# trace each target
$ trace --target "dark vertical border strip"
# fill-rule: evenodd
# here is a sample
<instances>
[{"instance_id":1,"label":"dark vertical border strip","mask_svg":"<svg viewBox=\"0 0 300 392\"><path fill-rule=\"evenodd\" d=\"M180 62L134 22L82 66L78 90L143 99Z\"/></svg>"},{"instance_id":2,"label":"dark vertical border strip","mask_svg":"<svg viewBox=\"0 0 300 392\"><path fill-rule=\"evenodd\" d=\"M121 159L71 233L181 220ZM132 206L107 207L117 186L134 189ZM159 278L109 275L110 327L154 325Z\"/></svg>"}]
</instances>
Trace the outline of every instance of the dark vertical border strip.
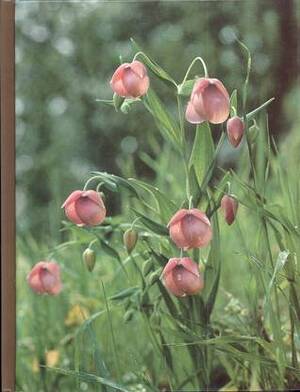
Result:
<instances>
[{"instance_id":1,"label":"dark vertical border strip","mask_svg":"<svg viewBox=\"0 0 300 392\"><path fill-rule=\"evenodd\" d=\"M2 391L15 391L16 342L16 283L15 274L16 270L15 233L15 63L14 59L15 45L15 9L14 0L1 0L0 29L0 46L1 86L0 94L1 104L1 357Z\"/></svg>"}]
</instances>

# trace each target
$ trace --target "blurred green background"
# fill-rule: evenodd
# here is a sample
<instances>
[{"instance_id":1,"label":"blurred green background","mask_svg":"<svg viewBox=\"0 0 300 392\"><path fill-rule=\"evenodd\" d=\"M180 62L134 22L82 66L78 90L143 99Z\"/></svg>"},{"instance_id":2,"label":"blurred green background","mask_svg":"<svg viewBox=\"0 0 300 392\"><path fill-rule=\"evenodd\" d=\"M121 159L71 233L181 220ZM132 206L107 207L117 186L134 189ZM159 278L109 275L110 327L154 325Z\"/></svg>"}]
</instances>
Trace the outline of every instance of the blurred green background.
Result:
<instances>
[{"instance_id":1,"label":"blurred green background","mask_svg":"<svg viewBox=\"0 0 300 392\"><path fill-rule=\"evenodd\" d=\"M121 1L68 3L18 2L16 8L16 60L17 170L17 223L19 236L31 234L37 238L50 238L54 242L60 241L60 222L63 216L59 206L73 189L81 188L92 170L108 171L117 174L135 171L142 177L152 178L154 172L141 160L141 152L149 150L149 138L158 134L148 116L137 104L134 115L112 114L111 108L98 104L97 98L112 98L109 80L120 61L119 56L125 61L131 61L134 53L130 40L131 36L163 67L178 81L182 80L188 65L195 56L200 55L207 61L210 75L221 79L230 92L235 88L241 89L245 70L241 53L234 41L235 33L246 43L253 55L253 67L250 84L249 109L272 96L277 96L269 111L271 132L277 137L287 134L292 128L299 110L299 86L295 85L299 64L299 17L300 1L250 0L246 1ZM116 214L119 210L117 198L108 201L109 214ZM157 84L156 89L163 100L169 96L163 85ZM230 156L225 148L222 154L223 160L233 162L236 155Z\"/></svg>"}]
</instances>

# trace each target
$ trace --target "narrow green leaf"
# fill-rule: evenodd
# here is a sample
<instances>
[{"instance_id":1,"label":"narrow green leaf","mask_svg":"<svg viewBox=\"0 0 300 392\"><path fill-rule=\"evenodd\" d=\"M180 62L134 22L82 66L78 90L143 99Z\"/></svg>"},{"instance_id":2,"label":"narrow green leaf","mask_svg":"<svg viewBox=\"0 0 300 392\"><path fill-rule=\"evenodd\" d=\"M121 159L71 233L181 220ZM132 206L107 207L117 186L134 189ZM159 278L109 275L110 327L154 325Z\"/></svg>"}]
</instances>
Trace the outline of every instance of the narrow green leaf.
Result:
<instances>
[{"instance_id":1,"label":"narrow green leaf","mask_svg":"<svg viewBox=\"0 0 300 392\"><path fill-rule=\"evenodd\" d=\"M167 227L161 224L154 221L140 212L132 208L136 215L140 217L143 224L149 229L155 233L161 235L165 235L166 237L169 233Z\"/></svg>"},{"instance_id":2,"label":"narrow green leaf","mask_svg":"<svg viewBox=\"0 0 300 392\"><path fill-rule=\"evenodd\" d=\"M230 99L230 116L232 117L238 114L238 107L237 94L237 90L235 89L232 93Z\"/></svg>"},{"instance_id":3,"label":"narrow green leaf","mask_svg":"<svg viewBox=\"0 0 300 392\"><path fill-rule=\"evenodd\" d=\"M113 98L114 106L116 111L118 111L121 107L123 103L125 100L125 98L123 97L121 97L115 93L114 92Z\"/></svg>"},{"instance_id":4,"label":"narrow green leaf","mask_svg":"<svg viewBox=\"0 0 300 392\"><path fill-rule=\"evenodd\" d=\"M196 131L194 142L189 164L189 167L194 166L197 179L199 184L202 184L206 173L213 158L214 150L214 144L211 133L210 127L207 121L197 126Z\"/></svg>"},{"instance_id":5,"label":"narrow green leaf","mask_svg":"<svg viewBox=\"0 0 300 392\"><path fill-rule=\"evenodd\" d=\"M147 55L145 53L132 37L131 39L130 39L135 49L139 52L139 56L143 58L144 62L155 75L159 77L162 81L166 82L169 86L175 87L174 86L177 88L177 84L176 83L170 75L164 70L153 60Z\"/></svg>"},{"instance_id":6,"label":"narrow green leaf","mask_svg":"<svg viewBox=\"0 0 300 392\"><path fill-rule=\"evenodd\" d=\"M123 386L112 381L108 379L101 377L88 373L79 371L79 372L73 370L60 368L53 367L49 367L43 366L46 368L50 371L52 371L56 373L64 375L69 376L77 377L83 381L87 382L91 382L103 384L110 387L123 392L129 392L129 390L124 387Z\"/></svg>"},{"instance_id":7,"label":"narrow green leaf","mask_svg":"<svg viewBox=\"0 0 300 392\"><path fill-rule=\"evenodd\" d=\"M182 84L178 85L178 87L177 91L178 95L185 96L190 96L192 92L195 83L195 79L191 80L186 80L186 82Z\"/></svg>"},{"instance_id":8,"label":"narrow green leaf","mask_svg":"<svg viewBox=\"0 0 300 392\"><path fill-rule=\"evenodd\" d=\"M135 294L139 291L140 291L140 288L138 287L132 287L122 290L119 292L108 298L110 300L122 300L126 298L130 297Z\"/></svg>"},{"instance_id":9,"label":"narrow green leaf","mask_svg":"<svg viewBox=\"0 0 300 392\"><path fill-rule=\"evenodd\" d=\"M149 89L147 94L142 100L147 110L152 114L156 121L156 123L164 138L171 143L172 143L175 148L180 149L181 146L180 143L181 132L179 126L176 122L167 111L166 109L156 94L152 89Z\"/></svg>"}]
</instances>

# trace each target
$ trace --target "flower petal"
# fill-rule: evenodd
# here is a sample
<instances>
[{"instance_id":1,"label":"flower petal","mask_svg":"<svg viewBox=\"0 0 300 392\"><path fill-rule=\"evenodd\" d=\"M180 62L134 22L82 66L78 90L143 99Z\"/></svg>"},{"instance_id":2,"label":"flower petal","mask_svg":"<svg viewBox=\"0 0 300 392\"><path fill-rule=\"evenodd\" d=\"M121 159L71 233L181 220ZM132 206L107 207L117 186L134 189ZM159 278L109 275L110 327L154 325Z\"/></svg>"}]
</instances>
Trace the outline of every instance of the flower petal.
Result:
<instances>
[{"instance_id":1,"label":"flower petal","mask_svg":"<svg viewBox=\"0 0 300 392\"><path fill-rule=\"evenodd\" d=\"M82 192L81 190L75 190L77 191L73 191L68 197L63 204L61 208L64 208L65 207L71 203L75 201L81 196Z\"/></svg>"}]
</instances>

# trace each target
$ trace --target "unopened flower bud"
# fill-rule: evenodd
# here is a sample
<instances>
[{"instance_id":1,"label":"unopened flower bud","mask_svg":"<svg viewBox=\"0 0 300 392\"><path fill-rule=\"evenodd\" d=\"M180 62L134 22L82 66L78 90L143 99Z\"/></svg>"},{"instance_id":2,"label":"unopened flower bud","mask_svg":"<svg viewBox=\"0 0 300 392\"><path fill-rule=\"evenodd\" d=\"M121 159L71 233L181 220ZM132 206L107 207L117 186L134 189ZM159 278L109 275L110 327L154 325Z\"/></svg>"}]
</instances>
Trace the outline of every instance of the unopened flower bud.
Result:
<instances>
[{"instance_id":1,"label":"unopened flower bud","mask_svg":"<svg viewBox=\"0 0 300 392\"><path fill-rule=\"evenodd\" d=\"M234 221L237 213L238 207L238 202L235 197L230 196L228 195L224 195L221 201L221 208L223 212L225 219L228 225L231 225Z\"/></svg>"},{"instance_id":2,"label":"unopened flower bud","mask_svg":"<svg viewBox=\"0 0 300 392\"><path fill-rule=\"evenodd\" d=\"M169 260L162 273L163 277L163 281L165 286L169 292L176 296L182 297L188 295L194 295L198 293L203 289L204 285L204 280L202 275L199 270L198 264L188 257L182 258L173 258Z\"/></svg>"},{"instance_id":3,"label":"unopened flower bud","mask_svg":"<svg viewBox=\"0 0 300 392\"><path fill-rule=\"evenodd\" d=\"M83 256L83 260L87 268L90 272L92 272L94 268L96 260L96 255L95 251L89 248L87 248L83 253L82 258Z\"/></svg>"},{"instance_id":4,"label":"unopened flower bud","mask_svg":"<svg viewBox=\"0 0 300 392\"><path fill-rule=\"evenodd\" d=\"M143 63L139 61L134 61L131 63L125 63L119 66L113 75L110 84L112 89L117 95L121 97L132 98L137 98L142 96L146 94L148 90L149 86L149 78L147 74L147 70Z\"/></svg>"},{"instance_id":5,"label":"unopened flower bud","mask_svg":"<svg viewBox=\"0 0 300 392\"><path fill-rule=\"evenodd\" d=\"M240 117L236 116L235 116L231 118L227 121L226 129L227 127L227 133L228 139L231 144L233 147L237 147L240 143L244 133L245 125L243 121Z\"/></svg>"},{"instance_id":6,"label":"unopened flower bud","mask_svg":"<svg viewBox=\"0 0 300 392\"><path fill-rule=\"evenodd\" d=\"M186 113L186 117L187 121L193 124L198 124L207 121L214 124L219 124L224 122L228 118L230 110L230 99L227 91L223 84L220 80L213 78L200 78L195 82L190 99L187 106Z\"/></svg>"},{"instance_id":7,"label":"unopened flower bud","mask_svg":"<svg viewBox=\"0 0 300 392\"><path fill-rule=\"evenodd\" d=\"M129 229L127 230L126 230L123 236L123 242L126 249L129 254L130 254L135 247L138 240L138 233L133 229Z\"/></svg>"},{"instance_id":8,"label":"unopened flower bud","mask_svg":"<svg viewBox=\"0 0 300 392\"><path fill-rule=\"evenodd\" d=\"M126 311L123 317L124 317L124 321L127 322L128 322L132 319L134 315L134 310L132 309L130 309Z\"/></svg>"},{"instance_id":9,"label":"unopened flower bud","mask_svg":"<svg viewBox=\"0 0 300 392\"><path fill-rule=\"evenodd\" d=\"M185 250L193 248L200 248L206 246L211 241L212 235L212 231L210 222L208 218L205 213L197 209L181 209L172 217L168 225L169 229L170 236L173 241L177 246L177 247L185 249Z\"/></svg>"}]
</instances>

